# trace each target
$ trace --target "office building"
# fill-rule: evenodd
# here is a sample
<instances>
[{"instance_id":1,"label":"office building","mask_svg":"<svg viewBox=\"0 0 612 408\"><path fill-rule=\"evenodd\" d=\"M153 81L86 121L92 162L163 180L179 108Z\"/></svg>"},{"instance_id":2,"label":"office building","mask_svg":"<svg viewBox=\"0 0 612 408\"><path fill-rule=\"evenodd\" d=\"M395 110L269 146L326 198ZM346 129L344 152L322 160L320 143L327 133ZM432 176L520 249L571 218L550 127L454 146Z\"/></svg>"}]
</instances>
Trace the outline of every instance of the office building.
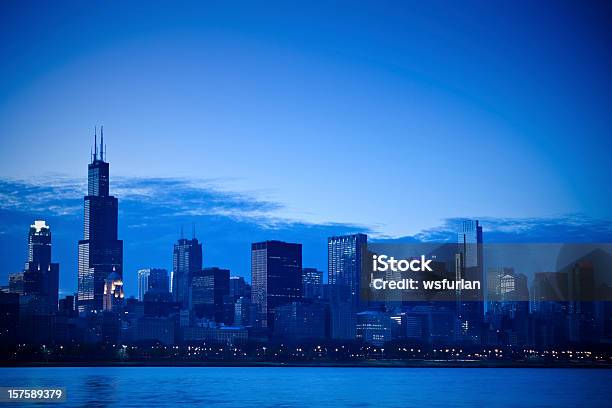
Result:
<instances>
[{"instance_id":1,"label":"office building","mask_svg":"<svg viewBox=\"0 0 612 408\"><path fill-rule=\"evenodd\" d=\"M174 245L173 258L172 292L174 301L178 303L181 309L189 309L189 286L192 276L196 273L202 271L202 244L194 237L190 240L182 238Z\"/></svg>"},{"instance_id":2,"label":"office building","mask_svg":"<svg viewBox=\"0 0 612 408\"><path fill-rule=\"evenodd\" d=\"M87 194L84 198L84 232L83 239L78 242L78 312L99 311L103 309L104 286L106 278L114 271L121 280L123 275L123 241L118 240L118 199L109 194L109 164L106 160L102 129L101 134L100 150L98 154L97 139L94 143L94 150L88 169L88 189Z\"/></svg>"},{"instance_id":3,"label":"office building","mask_svg":"<svg viewBox=\"0 0 612 408\"><path fill-rule=\"evenodd\" d=\"M359 304L361 271L362 271L362 257L365 251L367 243L367 235L363 234L355 234L344 236L336 236L328 238L328 283L332 285L343 285L349 287L352 300L355 304Z\"/></svg>"},{"instance_id":4,"label":"office building","mask_svg":"<svg viewBox=\"0 0 612 408\"><path fill-rule=\"evenodd\" d=\"M274 320L273 314L276 307L280 305L302 299L302 245L300 244L277 241L266 241L258 243L253 243L251 247L251 277L252 286L251 291L252 303L257 306L256 326L264 328L272 327Z\"/></svg>"},{"instance_id":5,"label":"office building","mask_svg":"<svg viewBox=\"0 0 612 408\"><path fill-rule=\"evenodd\" d=\"M193 273L190 284L190 309L195 313L198 318L205 317L219 323L223 322L227 323L228 319L224 318L224 297L229 296L230 285L229 270L215 267L210 267Z\"/></svg>"},{"instance_id":6,"label":"office building","mask_svg":"<svg viewBox=\"0 0 612 408\"><path fill-rule=\"evenodd\" d=\"M139 301L144 301L144 295L150 291L158 293L169 293L169 278L167 269L156 268L138 269L138 297Z\"/></svg>"}]
</instances>

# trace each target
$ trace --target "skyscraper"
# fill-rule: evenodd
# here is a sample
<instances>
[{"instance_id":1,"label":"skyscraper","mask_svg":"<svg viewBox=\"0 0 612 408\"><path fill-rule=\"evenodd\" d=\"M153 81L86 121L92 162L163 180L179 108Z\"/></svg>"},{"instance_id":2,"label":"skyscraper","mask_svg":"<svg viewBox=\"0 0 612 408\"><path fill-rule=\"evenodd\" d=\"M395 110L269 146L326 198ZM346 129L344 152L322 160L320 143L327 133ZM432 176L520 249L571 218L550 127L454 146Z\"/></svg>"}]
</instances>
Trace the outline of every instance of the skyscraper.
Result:
<instances>
[{"instance_id":1,"label":"skyscraper","mask_svg":"<svg viewBox=\"0 0 612 408\"><path fill-rule=\"evenodd\" d=\"M348 286L354 303L357 304L359 297L361 273L362 269L362 256L367 244L367 235L363 234L356 234L344 236L336 236L328 238L328 283L334 285L341 285Z\"/></svg>"},{"instance_id":2,"label":"skyscraper","mask_svg":"<svg viewBox=\"0 0 612 408\"><path fill-rule=\"evenodd\" d=\"M40 314L49 314L57 312L58 302L59 264L51 262L51 232L50 228L45 221L37 220L30 227L28 237L28 258L26 262L22 273L12 275L10 278L10 285L11 291L28 297L27 302L30 306L30 312Z\"/></svg>"},{"instance_id":3,"label":"skyscraper","mask_svg":"<svg viewBox=\"0 0 612 408\"><path fill-rule=\"evenodd\" d=\"M464 268L482 268L483 264L483 253L482 249L483 239L483 232L478 220L464 220L458 235L459 252L462 254Z\"/></svg>"},{"instance_id":4,"label":"skyscraper","mask_svg":"<svg viewBox=\"0 0 612 408\"><path fill-rule=\"evenodd\" d=\"M251 255L252 286L251 290L252 302L257 308L256 322L259 327L266 328L272 326L274 319L274 310L276 306L298 300L302 298L302 245L300 244L277 241L267 241L252 244Z\"/></svg>"},{"instance_id":5,"label":"skyscraper","mask_svg":"<svg viewBox=\"0 0 612 408\"><path fill-rule=\"evenodd\" d=\"M113 196L109 195L109 164L106 160L103 139L103 130L101 130L100 151L98 155L97 136L95 136L94 149L88 169L88 191L84 199L84 235L78 246L78 312L99 311L103 309L104 284L108 276L114 272L121 280L123 269L123 241L118 240L118 200Z\"/></svg>"},{"instance_id":6,"label":"skyscraper","mask_svg":"<svg viewBox=\"0 0 612 408\"><path fill-rule=\"evenodd\" d=\"M458 256L456 266L456 278L481 282L481 290L473 290L468 293L463 291L457 291L457 311L461 328L459 331L460 335L466 337L471 341L478 341L485 311L486 293L488 291L482 289L487 287L486 277L484 273L483 256L483 232L478 220L464 220L458 233Z\"/></svg>"},{"instance_id":7,"label":"skyscraper","mask_svg":"<svg viewBox=\"0 0 612 408\"><path fill-rule=\"evenodd\" d=\"M138 278L138 297L139 301L144 301L144 295L150 291L158 293L169 293L169 278L167 269L155 268L139 269L137 274Z\"/></svg>"},{"instance_id":8,"label":"skyscraper","mask_svg":"<svg viewBox=\"0 0 612 408\"><path fill-rule=\"evenodd\" d=\"M189 309L189 286L193 274L202 270L202 244L194 237L190 240L182 238L174 245L173 256L172 294L175 302L178 302L181 309Z\"/></svg>"}]
</instances>

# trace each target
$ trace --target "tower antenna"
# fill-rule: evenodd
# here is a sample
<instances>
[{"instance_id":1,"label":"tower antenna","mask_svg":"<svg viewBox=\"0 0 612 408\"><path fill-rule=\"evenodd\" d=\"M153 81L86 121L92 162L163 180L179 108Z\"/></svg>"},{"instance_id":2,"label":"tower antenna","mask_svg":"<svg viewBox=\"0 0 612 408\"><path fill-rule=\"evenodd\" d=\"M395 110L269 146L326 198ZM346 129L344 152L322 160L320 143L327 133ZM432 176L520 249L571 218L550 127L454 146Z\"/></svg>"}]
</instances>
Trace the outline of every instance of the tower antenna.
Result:
<instances>
[{"instance_id":1,"label":"tower antenna","mask_svg":"<svg viewBox=\"0 0 612 408\"><path fill-rule=\"evenodd\" d=\"M98 160L97 159L97 126L95 126L94 129L94 161Z\"/></svg>"},{"instance_id":2,"label":"tower antenna","mask_svg":"<svg viewBox=\"0 0 612 408\"><path fill-rule=\"evenodd\" d=\"M180 230L180 239L183 239L184 238L183 225L181 225Z\"/></svg>"},{"instance_id":3,"label":"tower antenna","mask_svg":"<svg viewBox=\"0 0 612 408\"><path fill-rule=\"evenodd\" d=\"M195 239L195 223L192 223L192 239Z\"/></svg>"},{"instance_id":4,"label":"tower antenna","mask_svg":"<svg viewBox=\"0 0 612 408\"><path fill-rule=\"evenodd\" d=\"M100 151L100 160L103 161L104 161L104 149L103 132L103 125L101 125L101 134Z\"/></svg>"}]
</instances>

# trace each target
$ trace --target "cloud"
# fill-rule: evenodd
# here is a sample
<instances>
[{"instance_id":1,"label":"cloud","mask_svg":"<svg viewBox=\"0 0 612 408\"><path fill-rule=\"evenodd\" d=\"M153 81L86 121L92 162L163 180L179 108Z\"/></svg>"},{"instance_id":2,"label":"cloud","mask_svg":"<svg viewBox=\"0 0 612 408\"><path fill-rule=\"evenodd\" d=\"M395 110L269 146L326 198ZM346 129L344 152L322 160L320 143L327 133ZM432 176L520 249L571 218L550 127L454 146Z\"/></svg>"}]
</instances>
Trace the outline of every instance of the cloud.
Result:
<instances>
[{"instance_id":1,"label":"cloud","mask_svg":"<svg viewBox=\"0 0 612 408\"><path fill-rule=\"evenodd\" d=\"M201 216L218 215L240 219L253 219L274 218L273 212L282 208L279 203L263 200L241 193L220 191L205 181L170 178L133 178L117 177L112 180L111 193L119 199L122 206L136 204L144 208L157 208L157 216ZM6 210L30 212L44 212L55 215L72 215L81 213L83 196L86 192L86 181L59 176L49 176L44 178L26 180L14 179L0 179L0 209Z\"/></svg>"},{"instance_id":2,"label":"cloud","mask_svg":"<svg viewBox=\"0 0 612 408\"><path fill-rule=\"evenodd\" d=\"M501 243L510 242L538 242L547 243L570 242L576 243L581 242L612 242L612 221L594 218L579 214L571 214L562 216L539 218L507 218L475 217L483 227L484 242L497 242ZM439 242L456 241L457 233L460 229L463 218L447 218L441 226L425 230L414 236L417 240L427 242Z\"/></svg>"}]
</instances>

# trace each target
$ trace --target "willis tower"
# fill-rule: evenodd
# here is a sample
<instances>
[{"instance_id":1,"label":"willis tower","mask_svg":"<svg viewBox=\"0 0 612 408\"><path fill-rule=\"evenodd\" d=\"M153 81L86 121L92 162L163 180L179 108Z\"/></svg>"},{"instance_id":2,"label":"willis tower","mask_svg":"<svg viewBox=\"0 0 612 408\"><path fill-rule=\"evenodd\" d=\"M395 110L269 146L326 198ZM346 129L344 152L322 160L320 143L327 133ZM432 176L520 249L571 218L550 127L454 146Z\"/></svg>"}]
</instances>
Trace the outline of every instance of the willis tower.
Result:
<instances>
[{"instance_id":1,"label":"willis tower","mask_svg":"<svg viewBox=\"0 0 612 408\"><path fill-rule=\"evenodd\" d=\"M118 239L118 201L116 197L109 195L109 165L104 154L105 148L103 140L103 128L101 128L101 138L99 154L97 144L97 134L95 135L94 150L91 156L91 162L88 166L88 191L84 199L84 235L78 246L78 309L80 313L101 311L103 307L104 284L107 277L114 273L122 280L123 262L123 241Z\"/></svg>"}]
</instances>

